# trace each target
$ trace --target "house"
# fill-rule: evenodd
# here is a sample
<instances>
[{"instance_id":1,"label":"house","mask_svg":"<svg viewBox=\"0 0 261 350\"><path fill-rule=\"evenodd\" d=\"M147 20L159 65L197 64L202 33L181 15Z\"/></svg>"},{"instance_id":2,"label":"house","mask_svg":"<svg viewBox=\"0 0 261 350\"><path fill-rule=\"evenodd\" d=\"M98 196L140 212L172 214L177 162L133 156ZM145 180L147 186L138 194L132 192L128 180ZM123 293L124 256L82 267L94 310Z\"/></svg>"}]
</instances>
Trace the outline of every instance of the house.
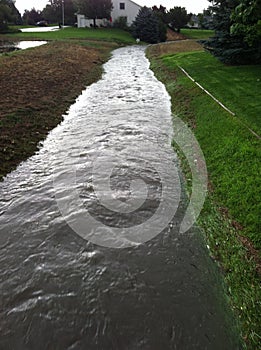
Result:
<instances>
[{"instance_id":1,"label":"house","mask_svg":"<svg viewBox=\"0 0 261 350\"><path fill-rule=\"evenodd\" d=\"M130 25L132 24L138 14L138 13L141 8L141 6L131 0L112 0L113 8L111 14L111 22L106 19L97 19L95 23L99 26L105 26L109 24L109 23L113 23L120 17L125 17L127 20L127 24ZM81 14L77 14L77 24L78 28L87 27L91 27L93 23L93 20L91 19L86 18L85 16Z\"/></svg>"}]
</instances>

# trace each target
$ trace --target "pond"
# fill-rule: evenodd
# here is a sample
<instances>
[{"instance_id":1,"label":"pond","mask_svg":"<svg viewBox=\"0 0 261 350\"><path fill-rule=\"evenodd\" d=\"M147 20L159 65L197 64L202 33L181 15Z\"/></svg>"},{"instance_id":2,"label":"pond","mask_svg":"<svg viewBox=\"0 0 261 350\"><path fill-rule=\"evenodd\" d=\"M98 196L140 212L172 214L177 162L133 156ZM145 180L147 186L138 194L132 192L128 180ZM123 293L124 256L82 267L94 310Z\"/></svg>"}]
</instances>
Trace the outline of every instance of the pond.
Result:
<instances>
[{"instance_id":1,"label":"pond","mask_svg":"<svg viewBox=\"0 0 261 350\"><path fill-rule=\"evenodd\" d=\"M5 41L0 41L0 54L3 53L10 52L18 50L22 50L30 48L37 47L42 45L47 44L47 41L21 41L17 42Z\"/></svg>"}]
</instances>

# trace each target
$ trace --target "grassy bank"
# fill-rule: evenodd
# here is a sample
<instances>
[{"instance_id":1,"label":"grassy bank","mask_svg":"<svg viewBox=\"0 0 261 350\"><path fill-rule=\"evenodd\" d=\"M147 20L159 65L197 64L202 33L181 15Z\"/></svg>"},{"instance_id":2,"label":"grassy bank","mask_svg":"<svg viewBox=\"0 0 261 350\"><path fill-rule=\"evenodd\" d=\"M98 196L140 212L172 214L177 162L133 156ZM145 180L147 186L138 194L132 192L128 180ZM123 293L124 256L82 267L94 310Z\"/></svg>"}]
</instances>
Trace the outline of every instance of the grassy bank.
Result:
<instances>
[{"instance_id":1,"label":"grassy bank","mask_svg":"<svg viewBox=\"0 0 261 350\"><path fill-rule=\"evenodd\" d=\"M206 233L207 241L213 257L220 265L223 271L231 304L240 322L241 334L247 349L257 349L260 339L260 289L258 273L258 267L260 263L260 256L257 250L260 246L260 223L258 214L260 213L260 178L259 174L260 154L260 140L241 124L242 121L257 132L260 132L260 125L257 119L261 112L258 96L259 88L260 67L227 67L223 66L211 56L196 47L196 53L192 43L186 42L182 50L182 43L179 43L176 50L174 42L169 48L152 46L148 53L152 63L152 67L158 77L166 86L171 96L173 112L187 122L193 130L199 142L205 156L209 175L209 195L200 218L199 223ZM194 78L236 112L236 117L231 116L178 69L178 65L182 66Z\"/></svg>"},{"instance_id":2,"label":"grassy bank","mask_svg":"<svg viewBox=\"0 0 261 350\"><path fill-rule=\"evenodd\" d=\"M20 32L22 33L8 35L8 39L28 40L32 39L43 40L70 40L74 39L83 40L97 40L105 42L112 42L120 44L130 44L135 43L134 38L127 32L119 29L113 28L99 28L95 29L89 28L79 28L70 27L59 30L47 32Z\"/></svg>"}]
</instances>

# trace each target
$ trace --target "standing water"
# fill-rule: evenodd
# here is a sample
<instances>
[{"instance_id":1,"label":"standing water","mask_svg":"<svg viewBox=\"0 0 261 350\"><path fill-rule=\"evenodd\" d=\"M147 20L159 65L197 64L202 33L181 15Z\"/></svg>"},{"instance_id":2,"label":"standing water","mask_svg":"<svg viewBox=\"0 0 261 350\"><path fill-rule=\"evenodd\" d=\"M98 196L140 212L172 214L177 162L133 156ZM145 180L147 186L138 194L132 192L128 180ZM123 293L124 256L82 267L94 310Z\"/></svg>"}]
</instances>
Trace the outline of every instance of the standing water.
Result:
<instances>
[{"instance_id":1,"label":"standing water","mask_svg":"<svg viewBox=\"0 0 261 350\"><path fill-rule=\"evenodd\" d=\"M110 61L106 64L103 79L87 88L70 109L62 124L52 131L38 153L22 164L1 183L0 192L1 297L0 302L0 349L100 349L146 349L150 350L173 349L238 349L238 343L232 332L231 319L228 314L222 294L221 281L195 227L185 234L179 234L179 226L184 214L183 205L179 203L181 194L175 155L171 147L172 129L169 97L163 85L155 79L150 69L142 47L127 47L115 51ZM161 196L166 198L162 205Z\"/></svg>"}]
</instances>

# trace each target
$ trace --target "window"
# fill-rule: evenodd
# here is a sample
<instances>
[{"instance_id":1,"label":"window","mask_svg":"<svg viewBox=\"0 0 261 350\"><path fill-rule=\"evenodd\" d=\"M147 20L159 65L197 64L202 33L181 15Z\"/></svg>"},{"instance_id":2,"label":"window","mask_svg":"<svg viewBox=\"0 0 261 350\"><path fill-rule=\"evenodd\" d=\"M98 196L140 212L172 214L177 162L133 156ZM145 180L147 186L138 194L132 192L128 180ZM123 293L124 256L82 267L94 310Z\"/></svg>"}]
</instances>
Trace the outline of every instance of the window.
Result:
<instances>
[{"instance_id":1,"label":"window","mask_svg":"<svg viewBox=\"0 0 261 350\"><path fill-rule=\"evenodd\" d=\"M125 10L125 3L120 3L120 10Z\"/></svg>"}]
</instances>

